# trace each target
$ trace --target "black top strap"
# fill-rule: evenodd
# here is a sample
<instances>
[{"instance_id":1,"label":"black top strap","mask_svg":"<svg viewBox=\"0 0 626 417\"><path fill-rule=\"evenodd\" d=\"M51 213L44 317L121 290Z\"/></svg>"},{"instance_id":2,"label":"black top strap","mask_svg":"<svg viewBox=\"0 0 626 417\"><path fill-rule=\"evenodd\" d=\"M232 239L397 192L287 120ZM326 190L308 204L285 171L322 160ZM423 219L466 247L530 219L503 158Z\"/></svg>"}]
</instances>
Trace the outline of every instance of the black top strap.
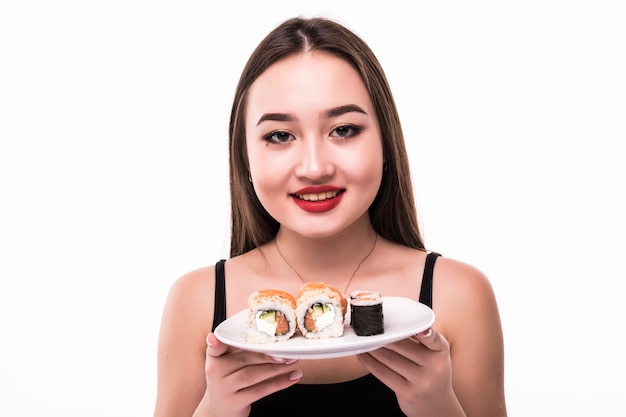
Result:
<instances>
[{"instance_id":1,"label":"black top strap","mask_svg":"<svg viewBox=\"0 0 626 417\"><path fill-rule=\"evenodd\" d=\"M225 259L222 259L215 264L215 288L214 311L214 317L212 331L223 321L226 319L226 303L225 276L224 267Z\"/></svg>"},{"instance_id":2,"label":"black top strap","mask_svg":"<svg viewBox=\"0 0 626 417\"><path fill-rule=\"evenodd\" d=\"M428 253L426 258L422 281L421 286L419 302L424 304L431 308L432 308L433 304L432 296L433 280L433 274L435 262L437 257L442 255L435 252Z\"/></svg>"},{"instance_id":3,"label":"black top strap","mask_svg":"<svg viewBox=\"0 0 626 417\"><path fill-rule=\"evenodd\" d=\"M220 323L226 319L226 305L225 274L224 267L225 259L222 259L215 264L215 288L214 307L213 332ZM433 304L432 295L434 266L437 258L440 254L435 252L431 252L427 254L421 286L419 301L431 308Z\"/></svg>"}]
</instances>

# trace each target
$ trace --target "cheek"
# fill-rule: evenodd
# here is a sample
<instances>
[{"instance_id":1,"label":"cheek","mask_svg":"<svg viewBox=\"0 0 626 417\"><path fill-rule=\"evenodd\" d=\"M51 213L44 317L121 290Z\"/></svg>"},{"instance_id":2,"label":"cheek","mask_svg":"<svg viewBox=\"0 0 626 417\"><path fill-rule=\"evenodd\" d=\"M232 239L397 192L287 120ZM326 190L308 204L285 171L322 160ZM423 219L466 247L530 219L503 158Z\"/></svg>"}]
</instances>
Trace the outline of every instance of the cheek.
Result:
<instances>
[{"instance_id":1,"label":"cheek","mask_svg":"<svg viewBox=\"0 0 626 417\"><path fill-rule=\"evenodd\" d=\"M372 161L372 164L367 172L369 184L371 184L370 188L368 188L368 192L371 203L375 198L380 188L383 176L383 165L382 150L380 154Z\"/></svg>"},{"instance_id":2,"label":"cheek","mask_svg":"<svg viewBox=\"0 0 626 417\"><path fill-rule=\"evenodd\" d=\"M289 201L289 197L286 191L285 185L286 181L275 174L263 172L259 172L253 176L253 187L256 195L260 203L271 216L275 218L282 218L281 216L285 209L285 204ZM268 169L260 169L260 171L265 171Z\"/></svg>"},{"instance_id":3,"label":"cheek","mask_svg":"<svg viewBox=\"0 0 626 417\"><path fill-rule=\"evenodd\" d=\"M369 169L363 170L361 178L362 178L363 187L367 188L368 192L372 198L376 195L380 186L382 179L382 160L378 163L369 166Z\"/></svg>"},{"instance_id":4,"label":"cheek","mask_svg":"<svg viewBox=\"0 0 626 417\"><path fill-rule=\"evenodd\" d=\"M263 157L263 152L250 155L249 162L253 186L259 199L264 206L270 205L281 195L286 195L285 186L289 178L290 173L290 169L285 163L281 163L279 158L273 158Z\"/></svg>"},{"instance_id":5,"label":"cheek","mask_svg":"<svg viewBox=\"0 0 626 417\"><path fill-rule=\"evenodd\" d=\"M253 177L253 185L258 194L273 194L279 190L285 190L285 181L279 173L274 169L270 170L269 166L255 169Z\"/></svg>"},{"instance_id":6,"label":"cheek","mask_svg":"<svg viewBox=\"0 0 626 417\"><path fill-rule=\"evenodd\" d=\"M256 177L264 175L264 172L270 164L263 150L258 143L251 144L248 140L246 146L248 161L248 165L250 172L255 180L256 182Z\"/></svg>"},{"instance_id":7,"label":"cheek","mask_svg":"<svg viewBox=\"0 0 626 417\"><path fill-rule=\"evenodd\" d=\"M369 184L373 182L379 184L382 176L383 163L382 150L375 147L363 149L358 153L360 157L354 157L354 154L341 160L347 174L351 176L353 180Z\"/></svg>"}]
</instances>

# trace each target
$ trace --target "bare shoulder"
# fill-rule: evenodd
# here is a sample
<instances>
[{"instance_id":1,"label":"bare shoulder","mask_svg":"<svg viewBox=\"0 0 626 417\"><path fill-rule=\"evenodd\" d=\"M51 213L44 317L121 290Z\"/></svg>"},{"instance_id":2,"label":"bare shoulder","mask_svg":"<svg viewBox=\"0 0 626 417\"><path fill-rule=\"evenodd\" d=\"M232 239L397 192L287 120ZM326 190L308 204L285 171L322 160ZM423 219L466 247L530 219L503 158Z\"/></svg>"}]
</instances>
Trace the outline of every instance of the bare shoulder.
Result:
<instances>
[{"instance_id":1,"label":"bare shoulder","mask_svg":"<svg viewBox=\"0 0 626 417\"><path fill-rule=\"evenodd\" d=\"M176 316L186 320L208 322L212 321L213 311L215 283L215 266L207 266L186 273L180 277L175 281L170 289L167 299L164 315Z\"/></svg>"},{"instance_id":2,"label":"bare shoulder","mask_svg":"<svg viewBox=\"0 0 626 417\"><path fill-rule=\"evenodd\" d=\"M495 295L491 284L487 276L478 268L470 264L457 260L444 257L440 257L435 264L433 291L433 307L440 321L441 329L452 344L455 342L455 336L471 329L477 330L479 323L490 324L494 327L500 327L498 308Z\"/></svg>"},{"instance_id":3,"label":"bare shoulder","mask_svg":"<svg viewBox=\"0 0 626 417\"><path fill-rule=\"evenodd\" d=\"M200 291L203 293L207 289L214 289L215 279L214 281L215 268L212 264L186 273L181 276L174 282L170 291L170 295L176 295L180 293L191 295Z\"/></svg>"},{"instance_id":4,"label":"bare shoulder","mask_svg":"<svg viewBox=\"0 0 626 417\"><path fill-rule=\"evenodd\" d=\"M158 349L158 370L157 399L154 416L177 415L191 415L203 394L205 387L204 365L207 335L210 331L213 318L214 290L214 267L210 266L186 273L175 281L169 291L163 312L160 329Z\"/></svg>"},{"instance_id":5,"label":"bare shoulder","mask_svg":"<svg viewBox=\"0 0 626 417\"><path fill-rule=\"evenodd\" d=\"M448 296L467 296L469 292L477 296L483 294L492 293L492 288L488 278L480 269L470 264L457 260L441 256L437 261L435 265L436 283L444 288Z\"/></svg>"},{"instance_id":6,"label":"bare shoulder","mask_svg":"<svg viewBox=\"0 0 626 417\"><path fill-rule=\"evenodd\" d=\"M203 351L205 338L211 328L213 317L214 293L214 266L208 266L184 274L175 281L169 291L163 312L160 336L160 346L162 351L173 349L193 349L197 348Z\"/></svg>"},{"instance_id":7,"label":"bare shoulder","mask_svg":"<svg viewBox=\"0 0 626 417\"><path fill-rule=\"evenodd\" d=\"M504 395L504 365L503 336L496 298L490 282L482 271L471 265L442 256L436 263L434 274L433 294L436 319L435 327L444 335L449 342L453 370L453 383L456 394L468 416L507 416Z\"/></svg>"}]
</instances>

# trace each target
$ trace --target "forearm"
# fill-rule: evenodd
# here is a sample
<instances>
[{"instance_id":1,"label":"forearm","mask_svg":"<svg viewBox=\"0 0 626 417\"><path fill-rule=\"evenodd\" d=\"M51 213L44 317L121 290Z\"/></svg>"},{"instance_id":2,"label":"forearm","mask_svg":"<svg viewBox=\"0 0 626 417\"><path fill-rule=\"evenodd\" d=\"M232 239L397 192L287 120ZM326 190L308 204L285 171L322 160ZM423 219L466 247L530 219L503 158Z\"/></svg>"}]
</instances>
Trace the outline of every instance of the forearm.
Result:
<instances>
[{"instance_id":1,"label":"forearm","mask_svg":"<svg viewBox=\"0 0 626 417\"><path fill-rule=\"evenodd\" d=\"M409 417L439 417L443 416L448 417L468 417L460 402L454 393L452 393L448 396L444 396L438 400L431 400L414 402L414 407L407 406L401 407L404 413Z\"/></svg>"},{"instance_id":2,"label":"forearm","mask_svg":"<svg viewBox=\"0 0 626 417\"><path fill-rule=\"evenodd\" d=\"M204 396L198 406L194 412L192 417L212 417L211 412L208 401L205 400L207 396Z\"/></svg>"},{"instance_id":3,"label":"forearm","mask_svg":"<svg viewBox=\"0 0 626 417\"><path fill-rule=\"evenodd\" d=\"M215 406L211 407L210 401L205 394L194 412L192 417L248 417L250 411L249 408L240 412L238 412L232 409L229 409L224 412L217 410Z\"/></svg>"}]
</instances>

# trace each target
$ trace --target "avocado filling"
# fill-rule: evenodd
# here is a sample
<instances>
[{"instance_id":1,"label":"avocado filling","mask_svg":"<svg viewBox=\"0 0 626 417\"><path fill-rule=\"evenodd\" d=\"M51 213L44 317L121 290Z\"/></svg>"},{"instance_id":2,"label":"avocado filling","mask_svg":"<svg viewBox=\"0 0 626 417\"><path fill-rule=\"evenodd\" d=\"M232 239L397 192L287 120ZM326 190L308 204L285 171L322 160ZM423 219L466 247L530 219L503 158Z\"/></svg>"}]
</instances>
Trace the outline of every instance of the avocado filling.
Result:
<instances>
[{"instance_id":1,"label":"avocado filling","mask_svg":"<svg viewBox=\"0 0 626 417\"><path fill-rule=\"evenodd\" d=\"M332 324L334 321L335 314L333 305L329 304L319 303L314 303L309 309L307 313L306 322L306 327L308 331L319 331L328 326Z\"/></svg>"},{"instance_id":2,"label":"avocado filling","mask_svg":"<svg viewBox=\"0 0 626 417\"><path fill-rule=\"evenodd\" d=\"M256 324L258 330L272 336L275 335L279 336L284 335L289 331L289 327L283 313L275 310L257 311L256 318Z\"/></svg>"}]
</instances>

